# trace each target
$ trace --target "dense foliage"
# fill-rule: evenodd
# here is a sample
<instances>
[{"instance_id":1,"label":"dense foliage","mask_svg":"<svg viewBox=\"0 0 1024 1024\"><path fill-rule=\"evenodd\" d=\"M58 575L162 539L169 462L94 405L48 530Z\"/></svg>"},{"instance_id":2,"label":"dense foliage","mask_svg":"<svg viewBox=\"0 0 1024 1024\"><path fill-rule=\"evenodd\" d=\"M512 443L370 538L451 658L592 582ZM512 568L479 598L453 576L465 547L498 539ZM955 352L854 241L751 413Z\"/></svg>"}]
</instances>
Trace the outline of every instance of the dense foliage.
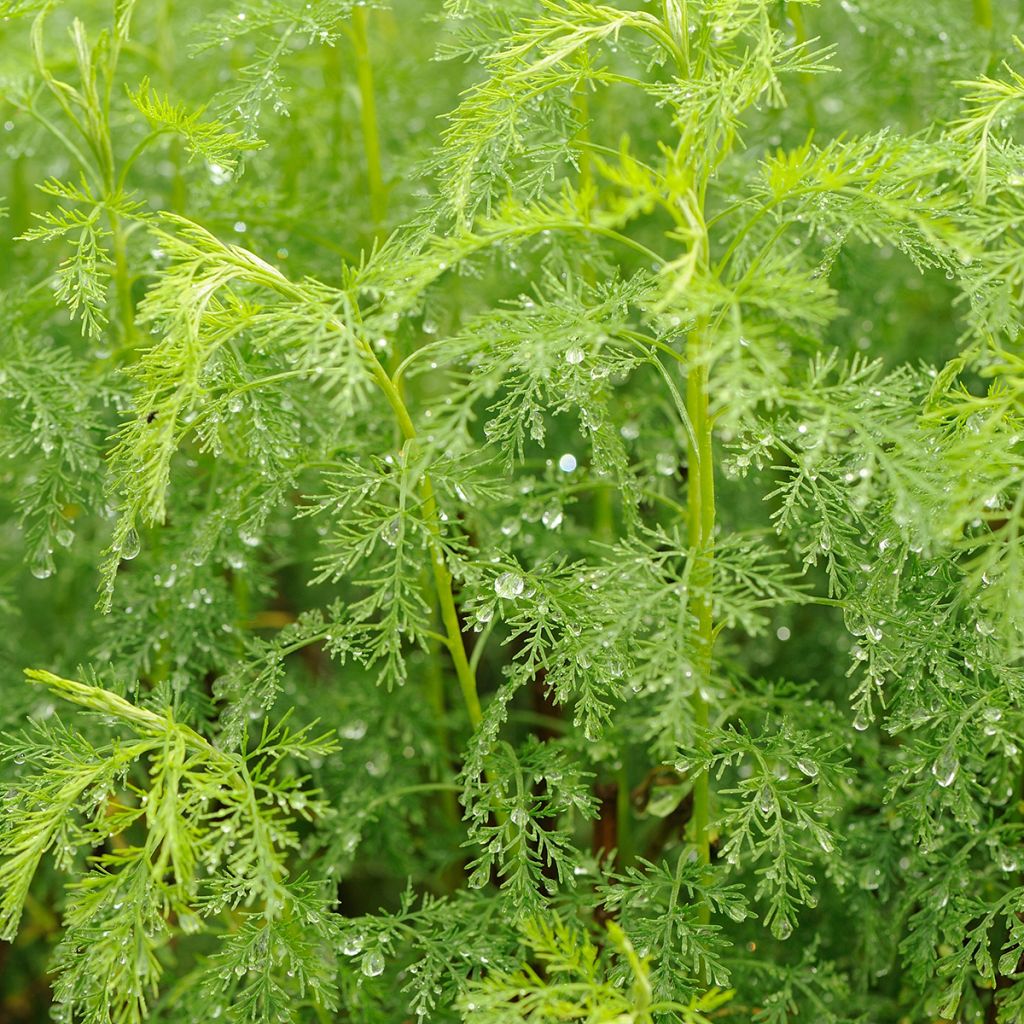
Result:
<instances>
[{"instance_id":1,"label":"dense foliage","mask_svg":"<svg viewBox=\"0 0 1024 1024\"><path fill-rule=\"evenodd\" d=\"M1024 356L1018 336L1024 278L1024 54L1022 14L985 0L518 0L233 0L205 5L159 0L0 1L1 192L0 389L0 727L0 1017L64 1022L606 1022L1017 1022L1024 1019Z\"/></svg>"}]
</instances>

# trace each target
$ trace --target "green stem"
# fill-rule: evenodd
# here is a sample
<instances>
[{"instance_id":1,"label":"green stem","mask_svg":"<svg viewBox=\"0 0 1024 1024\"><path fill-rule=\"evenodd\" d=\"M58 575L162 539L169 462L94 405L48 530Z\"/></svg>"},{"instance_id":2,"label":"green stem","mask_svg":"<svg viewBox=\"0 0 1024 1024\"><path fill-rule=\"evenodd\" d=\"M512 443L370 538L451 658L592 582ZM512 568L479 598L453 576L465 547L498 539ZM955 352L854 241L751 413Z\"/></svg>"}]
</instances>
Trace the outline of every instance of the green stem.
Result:
<instances>
[{"instance_id":1,"label":"green stem","mask_svg":"<svg viewBox=\"0 0 1024 1024\"><path fill-rule=\"evenodd\" d=\"M379 235L385 224L387 213L387 193L383 178L379 126L376 108L373 68L370 56L368 31L369 13L365 7L356 7L353 12L352 31L357 79L360 97L362 131L367 169L371 216L375 235Z\"/></svg>"},{"instance_id":2,"label":"green stem","mask_svg":"<svg viewBox=\"0 0 1024 1024\"><path fill-rule=\"evenodd\" d=\"M687 411L696 439L696 448L691 447L688 492L688 541L697 561L693 575L693 590L697 603L697 660L692 703L695 729L702 730L708 728L710 717L709 707L705 692L711 681L714 632L712 601L714 544L714 530L716 513L714 469L712 449L712 423L709 413L709 388L708 347L704 324L700 322L688 340ZM710 785L708 775L704 770L693 780L693 834L699 861L702 865L710 864L709 818L710 814ZM700 909L701 919L706 922L710 915L706 902Z\"/></svg>"},{"instance_id":3,"label":"green stem","mask_svg":"<svg viewBox=\"0 0 1024 1024\"><path fill-rule=\"evenodd\" d=\"M122 345L127 348L131 347L134 336L134 307L131 292L131 277L127 257L127 237L119 216L111 211L109 217L112 234L112 243L114 259L114 277L120 324Z\"/></svg>"},{"instance_id":4,"label":"green stem","mask_svg":"<svg viewBox=\"0 0 1024 1024\"><path fill-rule=\"evenodd\" d=\"M453 581L444 557L440 520L432 481L428 475L424 475L420 487L423 514L431 539L433 575L442 619L447 637L447 644L470 720L475 729L482 722L482 712L477 691L476 678L467 656L453 594ZM401 392L389 376L370 346L366 346L366 353L371 362L372 373L394 412L403 437L408 441L416 441L417 434Z\"/></svg>"},{"instance_id":5,"label":"green stem","mask_svg":"<svg viewBox=\"0 0 1024 1024\"><path fill-rule=\"evenodd\" d=\"M616 820L618 867L623 868L627 867L632 863L633 857L632 815L630 800L630 791L629 774L624 760L623 765L617 773L616 808Z\"/></svg>"},{"instance_id":6,"label":"green stem","mask_svg":"<svg viewBox=\"0 0 1024 1024\"><path fill-rule=\"evenodd\" d=\"M973 0L973 7L975 24L984 29L989 30L993 29L993 10L991 0Z\"/></svg>"},{"instance_id":7,"label":"green stem","mask_svg":"<svg viewBox=\"0 0 1024 1024\"><path fill-rule=\"evenodd\" d=\"M453 761L449 731L446 721L447 711L441 667L432 649L428 656L428 666L426 674L427 694L434 715L438 742L445 772L451 772ZM442 811L449 821L457 826L461 817L458 807L455 792L458 787L439 790Z\"/></svg>"},{"instance_id":8,"label":"green stem","mask_svg":"<svg viewBox=\"0 0 1024 1024\"><path fill-rule=\"evenodd\" d=\"M801 5L797 3L786 3L786 12L793 24L797 43L801 45L805 45L810 41ZM813 132L817 127L817 112L813 101L812 74L805 72L800 74L801 88L804 96L805 108L809 126Z\"/></svg>"}]
</instances>

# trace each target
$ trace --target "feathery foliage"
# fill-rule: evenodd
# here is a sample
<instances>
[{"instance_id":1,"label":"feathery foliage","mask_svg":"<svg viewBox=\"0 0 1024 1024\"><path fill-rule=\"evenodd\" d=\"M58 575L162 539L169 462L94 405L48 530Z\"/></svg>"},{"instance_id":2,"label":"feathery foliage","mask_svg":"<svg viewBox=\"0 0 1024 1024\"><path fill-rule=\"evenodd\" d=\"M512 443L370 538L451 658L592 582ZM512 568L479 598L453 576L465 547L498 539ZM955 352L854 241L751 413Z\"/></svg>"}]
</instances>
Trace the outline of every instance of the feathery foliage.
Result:
<instances>
[{"instance_id":1,"label":"feathery foliage","mask_svg":"<svg viewBox=\"0 0 1024 1024\"><path fill-rule=\"evenodd\" d=\"M1019 349L1024 282L1024 49L1020 14L987 1L649 0L412 0L407 4L241 0L201 13L170 0L0 2L4 286L0 292L0 616L0 1018L90 1024L319 1021L613 1024L1015 1022L1024 1017L1024 356Z\"/></svg>"}]
</instances>

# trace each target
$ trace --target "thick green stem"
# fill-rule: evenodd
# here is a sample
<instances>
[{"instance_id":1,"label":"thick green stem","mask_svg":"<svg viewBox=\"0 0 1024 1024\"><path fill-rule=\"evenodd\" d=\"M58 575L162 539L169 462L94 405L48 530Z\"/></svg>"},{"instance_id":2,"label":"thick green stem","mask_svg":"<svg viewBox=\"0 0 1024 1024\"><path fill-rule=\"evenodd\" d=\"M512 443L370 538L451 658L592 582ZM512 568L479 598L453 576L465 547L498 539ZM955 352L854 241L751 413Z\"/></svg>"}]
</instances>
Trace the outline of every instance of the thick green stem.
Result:
<instances>
[{"instance_id":1,"label":"thick green stem","mask_svg":"<svg viewBox=\"0 0 1024 1024\"><path fill-rule=\"evenodd\" d=\"M688 508L688 541L697 561L692 578L692 591L695 595L698 626L696 641L697 648L692 703L695 729L706 729L710 719L707 695L711 682L714 635L712 599L715 518L716 514L714 468L712 448L712 425L709 413L709 380L707 342L703 323L688 338L687 412L694 431L695 441L691 446L689 465ZM710 786L707 772L702 772L693 780L693 836L700 864L710 864ZM706 921L710 915L707 904L701 906L701 918Z\"/></svg>"},{"instance_id":2,"label":"thick green stem","mask_svg":"<svg viewBox=\"0 0 1024 1024\"><path fill-rule=\"evenodd\" d=\"M993 28L993 10L991 0L973 0L974 20L977 25L983 29L990 30Z\"/></svg>"},{"instance_id":3,"label":"thick green stem","mask_svg":"<svg viewBox=\"0 0 1024 1024\"><path fill-rule=\"evenodd\" d=\"M369 13L365 7L356 7L353 12L352 31L357 79L360 97L362 131L367 170L371 217L375 234L379 234L384 226L387 214L387 193L383 178L379 129L376 107L373 68L370 56L368 31Z\"/></svg>"}]
</instances>

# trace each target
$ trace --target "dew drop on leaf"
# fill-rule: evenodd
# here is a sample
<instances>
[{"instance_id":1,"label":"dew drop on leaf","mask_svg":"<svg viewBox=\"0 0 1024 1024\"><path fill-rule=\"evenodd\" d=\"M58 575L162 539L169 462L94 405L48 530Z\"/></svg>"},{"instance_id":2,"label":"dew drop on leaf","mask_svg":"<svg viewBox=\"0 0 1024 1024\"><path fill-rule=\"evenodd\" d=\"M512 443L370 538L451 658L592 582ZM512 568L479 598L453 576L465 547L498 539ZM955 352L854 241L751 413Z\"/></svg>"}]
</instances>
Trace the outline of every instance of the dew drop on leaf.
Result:
<instances>
[{"instance_id":1,"label":"dew drop on leaf","mask_svg":"<svg viewBox=\"0 0 1024 1024\"><path fill-rule=\"evenodd\" d=\"M381 537L388 546L393 548L397 546L401 526L400 517L396 516L387 523L381 528Z\"/></svg>"},{"instance_id":2,"label":"dew drop on leaf","mask_svg":"<svg viewBox=\"0 0 1024 1024\"><path fill-rule=\"evenodd\" d=\"M125 535L121 543L119 550L120 558L124 560L131 560L139 555L141 548L141 542L138 533L133 527Z\"/></svg>"},{"instance_id":3,"label":"dew drop on leaf","mask_svg":"<svg viewBox=\"0 0 1024 1024\"><path fill-rule=\"evenodd\" d=\"M364 939L361 934L358 933L345 937L342 944L342 951L345 955L352 956L358 955L362 951L364 943Z\"/></svg>"},{"instance_id":4,"label":"dew drop on leaf","mask_svg":"<svg viewBox=\"0 0 1024 1024\"><path fill-rule=\"evenodd\" d=\"M545 527L550 530L555 530L560 526L563 520L563 513L560 507L552 505L542 513L542 522Z\"/></svg>"},{"instance_id":5,"label":"dew drop on leaf","mask_svg":"<svg viewBox=\"0 0 1024 1024\"><path fill-rule=\"evenodd\" d=\"M814 778L818 775L819 771L818 767L816 763L807 759L798 759L796 762L797 768L806 776L810 778Z\"/></svg>"},{"instance_id":6,"label":"dew drop on leaf","mask_svg":"<svg viewBox=\"0 0 1024 1024\"><path fill-rule=\"evenodd\" d=\"M520 576L512 572L507 572L498 576L494 582L494 590L498 597L505 599L514 599L518 597L523 593L524 587L524 581Z\"/></svg>"},{"instance_id":7,"label":"dew drop on leaf","mask_svg":"<svg viewBox=\"0 0 1024 1024\"><path fill-rule=\"evenodd\" d=\"M944 788L951 786L957 775L959 768L959 763L952 751L946 750L936 758L931 767L932 773L939 785Z\"/></svg>"},{"instance_id":8,"label":"dew drop on leaf","mask_svg":"<svg viewBox=\"0 0 1024 1024\"><path fill-rule=\"evenodd\" d=\"M571 365L579 365L584 361L585 354L582 348L576 347L571 347L565 353L565 361Z\"/></svg>"},{"instance_id":9,"label":"dew drop on leaf","mask_svg":"<svg viewBox=\"0 0 1024 1024\"><path fill-rule=\"evenodd\" d=\"M766 817L772 814L775 808L775 797L769 786L762 786L757 795L757 806L761 813Z\"/></svg>"},{"instance_id":10,"label":"dew drop on leaf","mask_svg":"<svg viewBox=\"0 0 1024 1024\"><path fill-rule=\"evenodd\" d=\"M385 961L383 955L378 951L374 950L366 954L363 958L361 964L361 970L364 975L368 977L376 977L383 973L385 966Z\"/></svg>"},{"instance_id":11,"label":"dew drop on leaf","mask_svg":"<svg viewBox=\"0 0 1024 1024\"><path fill-rule=\"evenodd\" d=\"M655 458L655 468L657 473L664 476L671 476L675 473L677 464L676 460L670 453L664 452L659 452Z\"/></svg>"},{"instance_id":12,"label":"dew drop on leaf","mask_svg":"<svg viewBox=\"0 0 1024 1024\"><path fill-rule=\"evenodd\" d=\"M789 921L783 918L776 918L772 925L771 930L774 937L781 941L785 941L792 935L793 929Z\"/></svg>"}]
</instances>

